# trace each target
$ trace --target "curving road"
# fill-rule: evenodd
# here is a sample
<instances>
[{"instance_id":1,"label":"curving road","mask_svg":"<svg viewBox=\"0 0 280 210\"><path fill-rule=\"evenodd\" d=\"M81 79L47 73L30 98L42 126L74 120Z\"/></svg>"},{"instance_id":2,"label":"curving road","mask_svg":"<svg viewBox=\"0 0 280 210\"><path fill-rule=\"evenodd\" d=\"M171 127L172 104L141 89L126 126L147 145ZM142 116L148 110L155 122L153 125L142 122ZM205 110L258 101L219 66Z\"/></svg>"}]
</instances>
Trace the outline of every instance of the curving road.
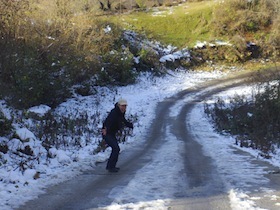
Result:
<instances>
[{"instance_id":1,"label":"curving road","mask_svg":"<svg viewBox=\"0 0 280 210\"><path fill-rule=\"evenodd\" d=\"M105 163L99 165L91 171L89 171L79 176L74 179L49 188L45 194L40 195L38 199L28 202L18 210L25 210L29 209L36 210L55 210L104 209L111 204L114 200L111 195L113 189L119 188L123 189L140 173L144 171L138 172L149 165L156 167L162 163L155 163L154 154L161 150L168 142L168 136L172 135L177 141L181 143L179 154L182 160L182 167L179 172L180 176L172 184L177 191L170 196L166 197L158 197L162 199L169 199L169 203L165 204L166 209L185 210L221 209L224 210L231 209L229 199L224 184L219 177L219 172L210 157L205 156L202 151L202 146L197 142L188 129L186 119L187 114L191 111L195 104L214 94L229 88L237 86L246 83L248 78L252 77L252 73L244 72L225 79L221 79L205 83L192 89L185 90L174 96L158 104L156 112L156 118L147 132L146 143L129 151L125 151L121 154L120 161L121 172L114 174L110 174L105 171ZM121 202L136 202L132 199L128 197L126 201L123 197ZM162 193L160 189L155 187L153 193ZM180 110L175 109L180 104ZM143 193L140 188L138 193ZM167 131L172 134L167 135Z\"/></svg>"}]
</instances>

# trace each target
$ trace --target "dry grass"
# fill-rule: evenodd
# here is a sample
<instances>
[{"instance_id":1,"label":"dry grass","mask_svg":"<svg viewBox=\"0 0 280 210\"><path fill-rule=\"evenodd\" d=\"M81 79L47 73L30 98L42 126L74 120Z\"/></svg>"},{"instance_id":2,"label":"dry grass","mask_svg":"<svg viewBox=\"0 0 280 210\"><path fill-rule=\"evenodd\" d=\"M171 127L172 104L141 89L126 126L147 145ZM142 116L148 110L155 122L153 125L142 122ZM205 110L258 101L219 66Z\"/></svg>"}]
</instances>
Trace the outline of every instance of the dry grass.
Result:
<instances>
[{"instance_id":1,"label":"dry grass","mask_svg":"<svg viewBox=\"0 0 280 210\"><path fill-rule=\"evenodd\" d=\"M275 51L279 51L279 40L280 32L279 28L280 8L280 0L264 0L254 1L232 0L228 0L221 3L216 7L212 24L213 28L214 36L219 37L219 36L224 38L238 35L245 38L246 41L254 42L261 46L263 50L263 55L268 57L272 56L279 59L279 53L275 53Z\"/></svg>"},{"instance_id":2,"label":"dry grass","mask_svg":"<svg viewBox=\"0 0 280 210\"><path fill-rule=\"evenodd\" d=\"M121 30L110 23L113 33L106 33L103 29L107 26L108 22L94 18L84 10L84 6L78 1L55 0L49 1L31 1L24 0L20 1L0 1L0 11L6 11L0 15L0 32L2 38L0 42L1 52L0 51L1 71L1 87L0 96L7 97L12 99L12 103L22 107L26 107L41 103L46 103L50 105L55 105L67 97L67 89L72 85L87 80L94 75L100 73L102 60L101 56L108 53L112 50L121 50L119 42L121 33Z\"/></svg>"},{"instance_id":3,"label":"dry grass","mask_svg":"<svg viewBox=\"0 0 280 210\"><path fill-rule=\"evenodd\" d=\"M93 77L103 79L95 84L103 84L107 81L122 84L133 82L134 75L131 70L133 69L133 55L138 56L139 52L129 52L129 47L123 48L122 29L131 29L145 34L148 38L155 39L165 44L170 44L180 47L192 47L198 40L205 41L222 37L230 40L236 45L235 49L224 49L219 52L210 52L208 58L221 58L233 62L247 59L245 50L247 41L254 41L261 46L263 55L279 59L279 0L259 0L257 4L249 5L240 0L226 1L215 9L213 24L210 23L213 16L213 8L219 1L203 1L187 2L175 7L169 7L165 6L127 13L128 9L116 10L116 2L112 2L113 10L99 10L100 4L93 0L22 0L20 1L0 1L0 13L0 45L1 49L0 54L1 69L0 97L11 99L20 106L26 107L40 103L49 103L54 105L68 95L67 91L73 84L82 83ZM147 69L151 68L156 69L158 64L154 62L157 58L150 60L148 55L142 59ZM166 4L172 1L150 1L144 1L145 5ZM109 24L112 32L107 33L104 29ZM121 3L129 3L132 9L132 1L121 1ZM211 37L212 30L217 33Z\"/></svg>"}]
</instances>

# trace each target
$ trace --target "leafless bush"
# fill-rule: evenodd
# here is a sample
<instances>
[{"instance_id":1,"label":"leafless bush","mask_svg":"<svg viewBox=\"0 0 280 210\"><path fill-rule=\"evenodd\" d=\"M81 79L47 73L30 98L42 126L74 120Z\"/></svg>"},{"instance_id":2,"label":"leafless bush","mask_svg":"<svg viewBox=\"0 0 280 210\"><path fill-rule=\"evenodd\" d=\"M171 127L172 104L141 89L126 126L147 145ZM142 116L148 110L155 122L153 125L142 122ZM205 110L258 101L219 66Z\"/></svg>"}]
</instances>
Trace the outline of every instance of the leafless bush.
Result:
<instances>
[{"instance_id":1,"label":"leafless bush","mask_svg":"<svg viewBox=\"0 0 280 210\"><path fill-rule=\"evenodd\" d=\"M280 81L272 81L274 82L260 83L257 87L256 92L252 92L252 100L248 100L248 98L243 96L236 96L230 99L229 105L224 100L220 98L215 102L213 107L208 104L205 104L205 111L215 124L216 129L220 132L229 133L236 136L237 142L242 146L252 147L252 148L261 150L265 157L269 157L269 153L274 152L275 147L280 147L280 134L279 130L280 122Z\"/></svg>"}]
</instances>

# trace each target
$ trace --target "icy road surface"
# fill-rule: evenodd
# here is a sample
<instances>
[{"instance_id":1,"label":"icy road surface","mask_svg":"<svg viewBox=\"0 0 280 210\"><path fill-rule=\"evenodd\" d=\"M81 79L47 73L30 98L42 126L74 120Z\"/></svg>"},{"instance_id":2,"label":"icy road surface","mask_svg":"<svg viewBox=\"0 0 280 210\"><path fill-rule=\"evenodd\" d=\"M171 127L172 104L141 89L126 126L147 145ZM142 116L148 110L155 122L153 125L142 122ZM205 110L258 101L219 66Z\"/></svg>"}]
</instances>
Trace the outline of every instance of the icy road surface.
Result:
<instances>
[{"instance_id":1,"label":"icy road surface","mask_svg":"<svg viewBox=\"0 0 280 210\"><path fill-rule=\"evenodd\" d=\"M231 147L231 153L223 154L224 150L217 145L217 151L207 150L206 140L215 142L219 137L212 134L204 125L201 117L201 121L194 117L200 114L195 107L203 106L202 102L207 98L224 90L244 84L247 74L230 78L217 80L181 92L158 104L156 111L156 117L144 136L146 140L144 145L139 143L133 149L124 151L119 157L119 166L121 170L117 173L108 173L105 169L105 163L101 163L92 169L74 179L49 188L45 194L40 195L38 199L28 202L18 209L54 210L117 209L167 209L204 210L219 209L223 210L232 209L280 209L272 200L273 196L279 200L279 186L280 182L279 175L267 172L275 170L272 166L253 157L235 147ZM235 154L244 159L240 164L244 165L244 171L235 171L231 164L241 159L235 158ZM255 178L239 180L233 176L238 173L245 173L256 174ZM242 201L234 199L236 189L246 193ZM267 189L272 189L274 195L268 196ZM218 159L223 159L221 164ZM266 170L266 176L262 173Z\"/></svg>"}]
</instances>

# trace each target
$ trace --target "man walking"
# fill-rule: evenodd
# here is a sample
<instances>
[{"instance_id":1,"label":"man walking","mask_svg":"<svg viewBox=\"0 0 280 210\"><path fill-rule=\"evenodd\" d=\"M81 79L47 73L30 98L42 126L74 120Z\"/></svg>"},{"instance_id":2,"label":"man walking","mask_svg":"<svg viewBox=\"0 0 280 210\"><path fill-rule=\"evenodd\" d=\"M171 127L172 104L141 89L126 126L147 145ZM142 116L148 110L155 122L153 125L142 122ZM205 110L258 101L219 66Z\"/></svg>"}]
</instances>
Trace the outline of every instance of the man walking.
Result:
<instances>
[{"instance_id":1,"label":"man walking","mask_svg":"<svg viewBox=\"0 0 280 210\"><path fill-rule=\"evenodd\" d=\"M103 124L102 133L103 137L108 145L112 148L111 154L108 160L106 168L109 172L118 172L120 168L116 167L116 163L117 163L120 150L116 136L117 131L121 130L124 126L126 126L133 129L133 124L127 121L125 117L125 114L127 105L127 101L124 99L119 99L119 100L115 105L115 106L111 111L105 120Z\"/></svg>"}]
</instances>

